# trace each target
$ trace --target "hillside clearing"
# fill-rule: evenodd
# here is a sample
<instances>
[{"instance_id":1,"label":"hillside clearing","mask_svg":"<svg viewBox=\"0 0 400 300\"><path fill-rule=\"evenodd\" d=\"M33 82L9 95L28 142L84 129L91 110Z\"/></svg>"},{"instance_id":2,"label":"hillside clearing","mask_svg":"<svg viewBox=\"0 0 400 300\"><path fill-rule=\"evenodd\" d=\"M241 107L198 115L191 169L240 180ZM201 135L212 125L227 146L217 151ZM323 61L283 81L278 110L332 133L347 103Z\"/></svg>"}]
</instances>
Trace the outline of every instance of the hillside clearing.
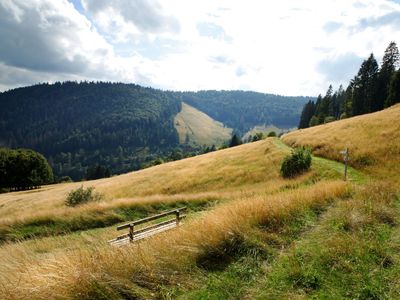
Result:
<instances>
[{"instance_id":1,"label":"hillside clearing","mask_svg":"<svg viewBox=\"0 0 400 300\"><path fill-rule=\"evenodd\" d=\"M225 127L222 123L217 121L195 108L183 102L182 103L182 109L175 117L174 121L175 127L179 135L179 141L181 144L185 144L193 146L213 146L211 145L219 146L227 142L231 139L232 129Z\"/></svg>"}]
</instances>

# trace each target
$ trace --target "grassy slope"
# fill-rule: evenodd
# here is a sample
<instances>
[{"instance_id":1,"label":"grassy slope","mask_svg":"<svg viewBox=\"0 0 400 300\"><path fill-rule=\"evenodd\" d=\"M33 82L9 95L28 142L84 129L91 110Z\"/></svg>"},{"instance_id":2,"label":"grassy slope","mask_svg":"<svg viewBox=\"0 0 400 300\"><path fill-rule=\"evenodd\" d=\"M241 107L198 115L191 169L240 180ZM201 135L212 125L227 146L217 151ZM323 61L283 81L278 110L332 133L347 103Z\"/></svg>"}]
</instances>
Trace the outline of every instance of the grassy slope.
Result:
<instances>
[{"instance_id":1,"label":"grassy slope","mask_svg":"<svg viewBox=\"0 0 400 300\"><path fill-rule=\"evenodd\" d=\"M286 181L279 177L279 164L286 150L277 149L271 139L262 141L178 161L168 163L151 168L105 179L80 183L73 183L48 186L39 190L4 194L0 195L0 236L4 239L16 237L25 237L43 230L44 226L48 230L48 234L99 227L123 221L127 217L135 217L131 214L126 215L126 211L150 206L149 213L154 212L156 205L161 209L163 204L171 206L188 202L203 203L210 201L234 199L250 193L271 193L286 185ZM82 185L87 186L94 186L97 191L105 194L105 201L89 204L74 208L66 207L63 202L69 191ZM301 177L298 181L307 180ZM305 177L313 177L312 173Z\"/></svg>"},{"instance_id":2,"label":"grassy slope","mask_svg":"<svg viewBox=\"0 0 400 300\"><path fill-rule=\"evenodd\" d=\"M349 147L352 158L351 164L369 174L369 184L362 186L355 186L355 191L348 201L338 202L326 212L314 228L298 239L273 262L268 268L261 271L252 288L247 291L247 298L268 299L301 299L305 298L322 299L399 299L400 265L399 251L400 247L400 230L399 226L400 216L400 197L398 167L400 158L399 145L399 133L397 123L400 113L400 106L396 106L381 112L357 117L287 134L282 140L293 146L311 146L315 153L332 159L341 160L339 151L345 147Z\"/></svg>"},{"instance_id":3,"label":"grassy slope","mask_svg":"<svg viewBox=\"0 0 400 300\"><path fill-rule=\"evenodd\" d=\"M75 208L64 208L63 201L66 192L80 184L67 184L50 186L33 193L14 193L1 195L0 199L5 210L1 211L3 225L13 229L17 225L28 225L42 218L58 222L80 221L93 216L94 212L102 213L128 207L135 211L140 210L152 203L176 203L180 201L201 201L224 200L221 204L226 212L231 211L238 216L232 218L231 213L219 213L226 216L225 221L218 220L216 212L206 213L203 221L194 218L189 224L185 245L190 245L189 252L200 253L208 249L213 249L214 245L223 242L227 226L231 228L242 228L246 231L248 221L255 217L253 211L250 207L257 203L264 204L267 198L277 203L277 214L283 213L283 201L289 201L279 193L291 193L299 188L304 188L321 179L317 171L313 171L294 180L284 180L279 175L280 161L289 150L284 147L277 147L276 139L265 140L200 156L166 164L116 177L84 183L86 185L92 185L107 196L106 201ZM60 237L52 237L3 246L1 250L3 263L2 268L3 280L11 284L13 290L13 275L20 271L41 278L39 271L50 266L60 266L59 273L69 268L54 263L53 256L63 261L72 259L71 263L82 254L75 253L79 247L86 255L92 256L94 251L108 251L104 241L115 234L115 226L106 229L83 232ZM325 185L322 181L320 188L314 189L316 194L315 201L328 201L326 194L318 195ZM343 190L342 185L335 183L326 187L340 194ZM18 288L18 293L23 295L30 284L42 285L28 280L25 287ZM199 223L211 225L193 235L199 227ZM28 204L32 211L14 212ZM247 211L252 217L241 216L241 211ZM306 206L314 206L313 198ZM156 253L161 250L156 242ZM308 193L304 200L310 201ZM295 201L296 205L303 206L300 202ZM177 232L177 239L183 238ZM166 260L172 258L166 253ZM304 197L295 193L295 197ZM44 291L38 297L46 295ZM236 203L233 207L228 203ZM255 223L260 218L256 216ZM203 239L208 236L208 242ZM188 253L181 256L187 257Z\"/></svg>"},{"instance_id":4,"label":"grassy slope","mask_svg":"<svg viewBox=\"0 0 400 300\"><path fill-rule=\"evenodd\" d=\"M310 146L313 150L314 154L334 160L341 161L342 159L340 151L348 146L350 153L350 164L367 172L385 180L393 179L400 184L400 144L400 135L399 123L400 115L400 104L375 113L355 117L289 133L283 136L283 141L291 146L304 145Z\"/></svg>"},{"instance_id":5,"label":"grassy slope","mask_svg":"<svg viewBox=\"0 0 400 300\"><path fill-rule=\"evenodd\" d=\"M391 183L399 181L384 162L362 167L370 176L365 176L356 170L361 166L354 162L355 169L350 169L351 182L346 184L339 180L344 165L324 159L314 158L312 172L294 180L285 180L279 177L280 162L290 149L275 138L262 141L148 169L103 181L90 182L109 197L105 202L61 213L62 199L53 198L58 204L52 207L49 201L47 214L67 220L71 216L85 216L86 211L98 211L105 205L109 211L121 205L141 207L146 201L175 202L179 199L202 199L206 196L224 201L190 218L185 226L178 230L123 249L111 248L91 237L98 236L102 242L112 234L112 228L77 233L63 237L54 237L1 246L1 257L0 282L4 296L11 299L29 297L42 299L57 295L67 298L147 298L224 299L251 298L294 299L310 298L395 299L399 297L400 267L400 244L398 188ZM323 140L325 146L315 148L327 157L335 158L333 154L343 145L336 143L350 131L355 134L360 123L367 127L376 121L376 114L364 116L326 125L327 133L319 127L292 133L284 137L284 142L311 145L314 140ZM399 141L384 143L380 130L364 131L353 140L353 158L363 154L363 146L379 144L368 149L370 157L391 150ZM395 118L400 108L395 107L378 114L378 119L389 119L384 130L388 139L397 137ZM66 186L55 186L33 198L29 195L18 194L20 200L6 205L19 205L25 201L45 209L46 203L38 199L51 195L51 191ZM380 183L385 174L393 174L390 182ZM400 157L393 152L390 163L396 162ZM11 223L19 220L16 215L8 219ZM136 195L135 199L122 199Z\"/></svg>"},{"instance_id":6,"label":"grassy slope","mask_svg":"<svg viewBox=\"0 0 400 300\"><path fill-rule=\"evenodd\" d=\"M229 140L231 138L232 130L231 128L227 128L221 123L214 120L204 113L185 103L182 103L182 111L176 115L174 123L179 135L179 139L181 144L187 143L193 146L205 145L209 146L214 145L218 146Z\"/></svg>"}]
</instances>

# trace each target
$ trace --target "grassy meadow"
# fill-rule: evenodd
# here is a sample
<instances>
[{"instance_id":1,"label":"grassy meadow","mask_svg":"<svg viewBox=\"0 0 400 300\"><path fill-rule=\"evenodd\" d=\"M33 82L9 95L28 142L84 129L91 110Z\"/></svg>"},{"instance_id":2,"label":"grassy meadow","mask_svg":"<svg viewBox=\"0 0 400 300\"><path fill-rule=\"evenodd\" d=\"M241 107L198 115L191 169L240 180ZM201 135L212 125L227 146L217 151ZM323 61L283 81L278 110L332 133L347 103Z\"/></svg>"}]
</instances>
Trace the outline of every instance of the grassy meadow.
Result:
<instances>
[{"instance_id":1,"label":"grassy meadow","mask_svg":"<svg viewBox=\"0 0 400 300\"><path fill-rule=\"evenodd\" d=\"M101 180L46 186L39 190L0 195L0 295L5 299L281 299L398 299L400 287L400 205L397 170L400 157L400 143L397 122L400 115L400 105L380 112L331 123L287 134L282 139L272 138L157 166L139 171ZM116 235L115 224L184 205L189 207L188 218L180 228L125 247L110 247L106 241ZM310 171L294 179L283 179L279 172L282 159L291 151L289 146L306 145L312 147L315 157ZM105 195L102 201L66 208L64 201L67 193L83 184ZM348 182L342 181L343 167L339 151L349 146L352 159Z\"/></svg>"},{"instance_id":2,"label":"grassy meadow","mask_svg":"<svg viewBox=\"0 0 400 300\"><path fill-rule=\"evenodd\" d=\"M109 178L79 183L72 183L47 186L39 190L28 191L4 194L0 195L0 240L12 240L41 235L50 235L54 232L61 233L99 227L104 227L136 217L142 217L146 214L155 212L178 204L182 205L203 206L211 203L233 199L249 194L271 193L286 185L287 181L279 177L280 162L288 149L283 151L275 147L273 140L265 140L259 142L245 145L241 147L228 149L164 164L135 172ZM86 187L91 186L98 192L103 194L105 199L99 202L94 202L76 207L67 207L64 202L69 191L77 188L82 185ZM311 173L296 180L300 182L315 175Z\"/></svg>"},{"instance_id":3,"label":"grassy meadow","mask_svg":"<svg viewBox=\"0 0 400 300\"><path fill-rule=\"evenodd\" d=\"M399 123L400 115L400 105L396 105L378 112L354 117L306 129L295 131L287 134L283 136L282 140L287 144L294 147L303 145L311 147L315 155L338 161L344 161L340 151L349 147L350 159L350 165L367 173L371 174L384 180L393 180L399 184L400 162L400 127Z\"/></svg>"}]
</instances>

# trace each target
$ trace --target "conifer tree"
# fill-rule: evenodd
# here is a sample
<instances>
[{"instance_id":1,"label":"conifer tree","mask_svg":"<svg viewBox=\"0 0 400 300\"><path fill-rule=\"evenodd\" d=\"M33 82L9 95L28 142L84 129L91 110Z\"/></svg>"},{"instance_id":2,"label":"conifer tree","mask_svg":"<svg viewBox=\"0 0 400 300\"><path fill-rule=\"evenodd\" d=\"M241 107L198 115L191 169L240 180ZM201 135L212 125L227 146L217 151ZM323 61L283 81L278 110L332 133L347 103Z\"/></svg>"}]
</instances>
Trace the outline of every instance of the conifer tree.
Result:
<instances>
[{"instance_id":1,"label":"conifer tree","mask_svg":"<svg viewBox=\"0 0 400 300\"><path fill-rule=\"evenodd\" d=\"M313 125L309 124L310 126L314 126L323 122L320 122L318 116L320 116L322 112L322 98L321 94L319 94L316 101L315 107L315 111L314 115L316 118L317 119L313 121ZM310 120L311 122L311 119Z\"/></svg>"},{"instance_id":2,"label":"conifer tree","mask_svg":"<svg viewBox=\"0 0 400 300\"><path fill-rule=\"evenodd\" d=\"M317 105L316 112L315 114L318 119L318 124L323 124L326 117L329 116L329 109L331 105L333 90L332 85L330 85L327 91L325 96L322 98L319 97L317 100L317 104L319 101L319 105Z\"/></svg>"},{"instance_id":3,"label":"conifer tree","mask_svg":"<svg viewBox=\"0 0 400 300\"><path fill-rule=\"evenodd\" d=\"M340 85L338 90L335 93L334 113L333 115L335 118L336 119L340 119L340 116L344 113L345 109L346 92L344 90L342 85Z\"/></svg>"},{"instance_id":4,"label":"conifer tree","mask_svg":"<svg viewBox=\"0 0 400 300\"><path fill-rule=\"evenodd\" d=\"M387 101L389 94L389 89L391 82L391 80L396 70L396 66L398 65L400 57L398 49L396 43L392 41L386 49L382 60L382 64L379 73L378 99L377 105L374 110L380 110L389 105Z\"/></svg>"},{"instance_id":5,"label":"conifer tree","mask_svg":"<svg viewBox=\"0 0 400 300\"><path fill-rule=\"evenodd\" d=\"M353 111L353 115L358 115L371 112L374 101L376 101L377 78L378 72L378 65L375 58L372 52L368 59L363 62L361 66L357 75L354 80L353 95L353 101L352 105Z\"/></svg>"},{"instance_id":6,"label":"conifer tree","mask_svg":"<svg viewBox=\"0 0 400 300\"><path fill-rule=\"evenodd\" d=\"M390 83L388 97L386 103L387 106L390 106L400 102L400 70L398 70L398 71L393 74L395 75L393 75Z\"/></svg>"},{"instance_id":7,"label":"conifer tree","mask_svg":"<svg viewBox=\"0 0 400 300\"><path fill-rule=\"evenodd\" d=\"M242 144L242 142L238 136L236 135L238 134L234 134L232 137L232 138L230 142L229 147L232 147L237 146Z\"/></svg>"},{"instance_id":8,"label":"conifer tree","mask_svg":"<svg viewBox=\"0 0 400 300\"><path fill-rule=\"evenodd\" d=\"M345 98L343 106L343 111L340 117L341 119L343 118L347 118L352 116L352 111L353 111L352 107L353 97L353 89L354 83L352 79L350 82L350 83L345 92L345 94L344 98Z\"/></svg>"},{"instance_id":9,"label":"conifer tree","mask_svg":"<svg viewBox=\"0 0 400 300\"><path fill-rule=\"evenodd\" d=\"M302 111L298 128L300 129L309 127L309 124L311 119L315 112L315 105L313 101L309 101L309 102L305 104Z\"/></svg>"}]
</instances>

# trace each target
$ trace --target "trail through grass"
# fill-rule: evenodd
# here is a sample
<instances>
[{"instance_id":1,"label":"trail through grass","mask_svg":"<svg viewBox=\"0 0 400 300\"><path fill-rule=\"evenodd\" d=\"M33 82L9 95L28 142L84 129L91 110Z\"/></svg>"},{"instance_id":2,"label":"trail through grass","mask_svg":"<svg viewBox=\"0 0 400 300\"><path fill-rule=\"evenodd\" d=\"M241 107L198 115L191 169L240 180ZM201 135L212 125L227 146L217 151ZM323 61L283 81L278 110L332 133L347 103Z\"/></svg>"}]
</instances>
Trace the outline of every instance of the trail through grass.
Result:
<instances>
[{"instance_id":1,"label":"trail through grass","mask_svg":"<svg viewBox=\"0 0 400 300\"><path fill-rule=\"evenodd\" d=\"M400 263L398 253L400 246L398 238L399 230L399 201L385 185L373 185L356 193L352 199L339 202L323 217L317 226L281 254L277 260L267 267L249 292L248 298L257 299L399 299L400 295L399 286Z\"/></svg>"},{"instance_id":2,"label":"trail through grass","mask_svg":"<svg viewBox=\"0 0 400 300\"><path fill-rule=\"evenodd\" d=\"M313 155L312 158L312 168L316 170L320 174L325 177L335 179L339 179L344 178L344 171L345 167L344 164L336 161L325 158L320 157ZM355 183L360 184L366 184L369 180L368 176L361 171L357 170L350 166L348 166L348 180ZM290 152L292 148L286 145L282 140L275 138L274 141L274 145L288 153Z\"/></svg>"}]
</instances>

